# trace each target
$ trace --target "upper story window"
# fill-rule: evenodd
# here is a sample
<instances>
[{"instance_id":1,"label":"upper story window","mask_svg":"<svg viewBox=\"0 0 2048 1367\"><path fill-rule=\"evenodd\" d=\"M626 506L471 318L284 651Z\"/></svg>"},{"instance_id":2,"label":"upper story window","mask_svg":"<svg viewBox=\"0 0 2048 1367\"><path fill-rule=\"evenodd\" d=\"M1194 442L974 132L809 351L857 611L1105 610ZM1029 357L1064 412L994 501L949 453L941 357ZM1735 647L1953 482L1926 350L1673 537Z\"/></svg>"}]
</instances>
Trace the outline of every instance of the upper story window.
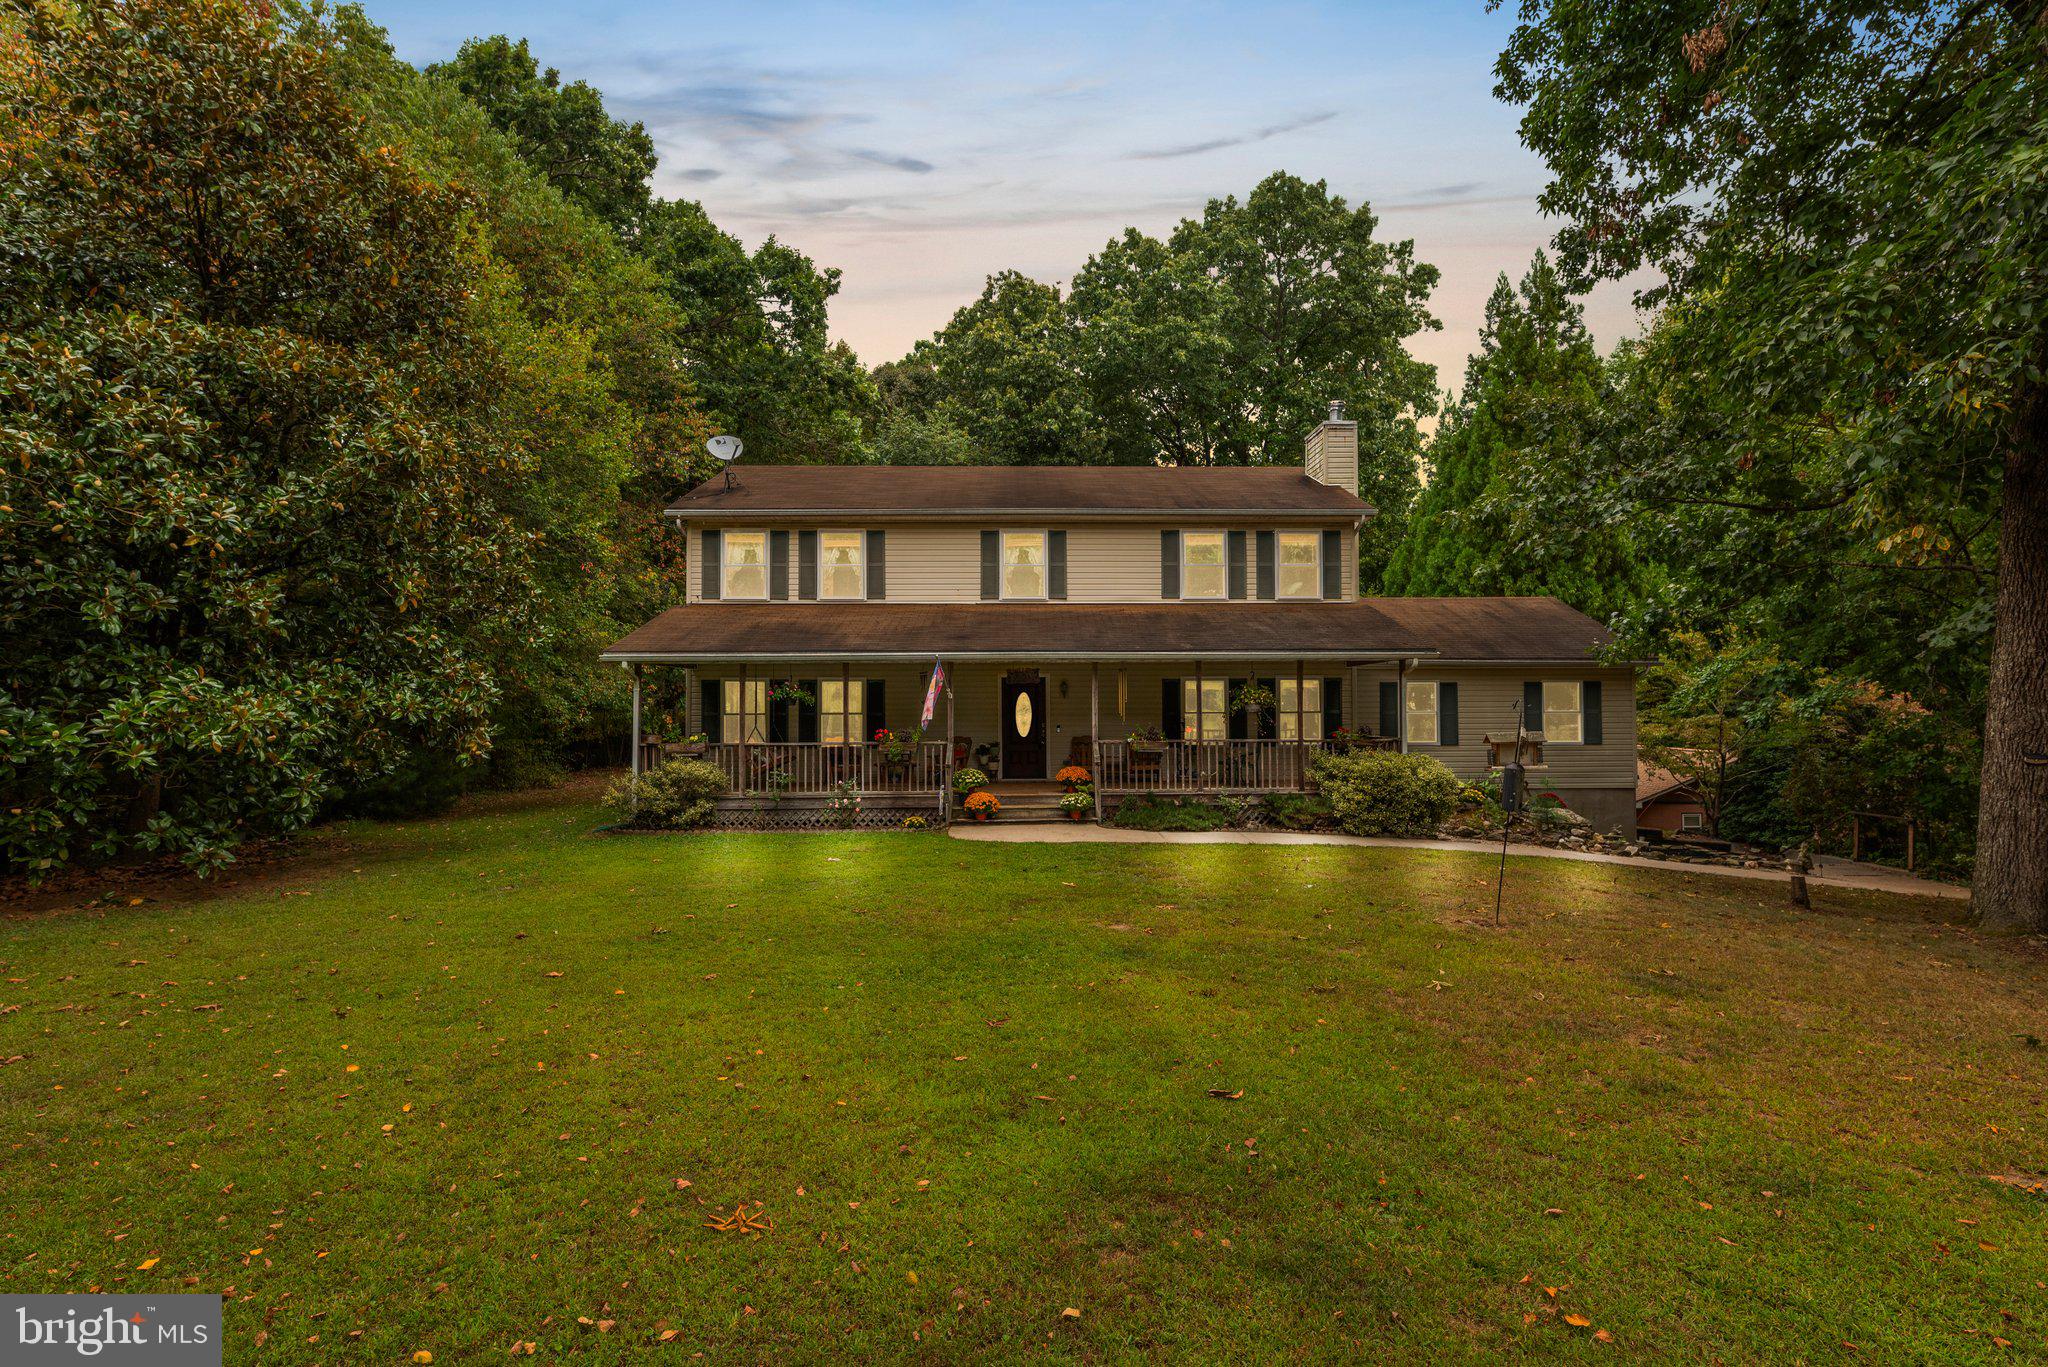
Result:
<instances>
[{"instance_id":1,"label":"upper story window","mask_svg":"<svg viewBox=\"0 0 2048 1367\"><path fill-rule=\"evenodd\" d=\"M1313 531L1281 531L1277 537L1278 593L1279 598L1321 598L1321 533Z\"/></svg>"},{"instance_id":2,"label":"upper story window","mask_svg":"<svg viewBox=\"0 0 2048 1367\"><path fill-rule=\"evenodd\" d=\"M824 531L819 533L819 596L823 599L863 599L866 595L865 534L859 531Z\"/></svg>"},{"instance_id":3,"label":"upper story window","mask_svg":"<svg viewBox=\"0 0 2048 1367\"><path fill-rule=\"evenodd\" d=\"M1001 596L1005 599L1044 599L1048 596L1046 576L1046 535L1042 532L1016 532L1004 531L1001 538Z\"/></svg>"},{"instance_id":4,"label":"upper story window","mask_svg":"<svg viewBox=\"0 0 2048 1367\"><path fill-rule=\"evenodd\" d=\"M1221 531L1192 531L1182 533L1180 538L1182 563L1180 594L1183 599L1221 599L1227 595L1225 533Z\"/></svg>"},{"instance_id":5,"label":"upper story window","mask_svg":"<svg viewBox=\"0 0 2048 1367\"><path fill-rule=\"evenodd\" d=\"M1555 743L1577 744L1583 742L1582 688L1578 681L1547 682L1542 685L1543 706L1542 731L1546 744Z\"/></svg>"},{"instance_id":6,"label":"upper story window","mask_svg":"<svg viewBox=\"0 0 2048 1367\"><path fill-rule=\"evenodd\" d=\"M1439 741L1439 702L1438 685L1434 682L1411 682L1406 683L1404 712L1405 740L1410 744L1436 745Z\"/></svg>"},{"instance_id":7,"label":"upper story window","mask_svg":"<svg viewBox=\"0 0 2048 1367\"><path fill-rule=\"evenodd\" d=\"M764 531L747 531L727 530L723 536L722 597L729 599L766 599L768 595L768 533Z\"/></svg>"}]
</instances>

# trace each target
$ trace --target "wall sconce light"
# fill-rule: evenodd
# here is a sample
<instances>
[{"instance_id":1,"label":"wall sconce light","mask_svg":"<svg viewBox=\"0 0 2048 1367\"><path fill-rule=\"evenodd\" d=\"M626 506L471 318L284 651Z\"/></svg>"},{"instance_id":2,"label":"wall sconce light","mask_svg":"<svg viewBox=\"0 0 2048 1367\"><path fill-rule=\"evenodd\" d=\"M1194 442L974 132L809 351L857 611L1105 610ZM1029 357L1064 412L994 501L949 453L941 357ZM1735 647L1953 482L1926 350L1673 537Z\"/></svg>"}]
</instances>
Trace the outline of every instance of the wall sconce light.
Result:
<instances>
[{"instance_id":1,"label":"wall sconce light","mask_svg":"<svg viewBox=\"0 0 2048 1367\"><path fill-rule=\"evenodd\" d=\"M1059 682L1058 687L1059 696L1064 699L1068 696L1069 688L1069 681L1063 677Z\"/></svg>"}]
</instances>

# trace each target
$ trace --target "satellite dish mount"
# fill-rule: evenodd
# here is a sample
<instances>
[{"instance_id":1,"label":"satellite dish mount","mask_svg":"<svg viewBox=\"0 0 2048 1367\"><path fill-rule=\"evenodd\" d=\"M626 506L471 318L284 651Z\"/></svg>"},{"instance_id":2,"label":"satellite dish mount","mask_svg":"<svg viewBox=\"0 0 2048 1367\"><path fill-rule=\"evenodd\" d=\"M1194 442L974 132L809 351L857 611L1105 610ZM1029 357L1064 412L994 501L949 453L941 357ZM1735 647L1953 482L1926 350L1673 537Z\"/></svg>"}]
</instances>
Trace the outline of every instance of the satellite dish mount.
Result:
<instances>
[{"instance_id":1,"label":"satellite dish mount","mask_svg":"<svg viewBox=\"0 0 2048 1367\"><path fill-rule=\"evenodd\" d=\"M723 466L726 488L730 490L734 485L731 467L743 451L743 443L739 437L728 435L716 435L707 440L707 451Z\"/></svg>"}]
</instances>

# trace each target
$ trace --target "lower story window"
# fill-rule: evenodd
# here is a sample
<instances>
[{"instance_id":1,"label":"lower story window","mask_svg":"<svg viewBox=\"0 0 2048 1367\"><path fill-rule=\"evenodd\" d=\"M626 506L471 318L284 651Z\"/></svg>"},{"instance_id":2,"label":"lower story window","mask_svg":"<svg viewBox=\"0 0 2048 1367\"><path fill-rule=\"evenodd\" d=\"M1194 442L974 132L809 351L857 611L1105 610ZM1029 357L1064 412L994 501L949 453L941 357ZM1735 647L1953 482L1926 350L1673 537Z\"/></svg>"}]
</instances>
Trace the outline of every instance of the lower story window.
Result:
<instances>
[{"instance_id":1,"label":"lower story window","mask_svg":"<svg viewBox=\"0 0 2048 1367\"><path fill-rule=\"evenodd\" d=\"M1439 742L1438 688L1435 682L1407 682L1404 707L1405 715L1405 732L1407 743L1433 745Z\"/></svg>"},{"instance_id":2,"label":"lower story window","mask_svg":"<svg viewBox=\"0 0 2048 1367\"><path fill-rule=\"evenodd\" d=\"M1189 679L1182 680L1183 738L1193 740L1223 740L1228 735L1228 720L1226 710L1226 681L1221 679Z\"/></svg>"},{"instance_id":3,"label":"lower story window","mask_svg":"<svg viewBox=\"0 0 2048 1367\"><path fill-rule=\"evenodd\" d=\"M1283 678L1277 681L1278 737L1284 740L1321 740L1323 736L1321 678L1310 678L1299 680Z\"/></svg>"},{"instance_id":4,"label":"lower story window","mask_svg":"<svg viewBox=\"0 0 2048 1367\"><path fill-rule=\"evenodd\" d=\"M764 680L747 680L727 679L722 683L722 735L749 743L765 743L767 739L768 683Z\"/></svg>"},{"instance_id":5,"label":"lower story window","mask_svg":"<svg viewBox=\"0 0 2048 1367\"><path fill-rule=\"evenodd\" d=\"M1698 830L1704 828L1704 817L1702 813L1689 811L1680 814L1681 828L1687 830Z\"/></svg>"},{"instance_id":6,"label":"lower story window","mask_svg":"<svg viewBox=\"0 0 2048 1367\"><path fill-rule=\"evenodd\" d=\"M818 702L820 741L826 745L857 744L864 739L865 711L864 680L839 680L827 679L820 682Z\"/></svg>"}]
</instances>

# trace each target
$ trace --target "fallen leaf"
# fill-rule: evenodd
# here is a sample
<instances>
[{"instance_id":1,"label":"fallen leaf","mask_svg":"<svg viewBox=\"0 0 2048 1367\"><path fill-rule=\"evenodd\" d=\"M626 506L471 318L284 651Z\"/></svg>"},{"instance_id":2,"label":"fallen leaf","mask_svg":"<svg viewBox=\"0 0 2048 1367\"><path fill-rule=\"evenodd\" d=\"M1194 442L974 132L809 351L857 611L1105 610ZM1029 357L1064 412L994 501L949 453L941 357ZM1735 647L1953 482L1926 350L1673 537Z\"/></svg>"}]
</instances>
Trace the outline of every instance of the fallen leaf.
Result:
<instances>
[{"instance_id":1,"label":"fallen leaf","mask_svg":"<svg viewBox=\"0 0 2048 1367\"><path fill-rule=\"evenodd\" d=\"M1564 1316L1565 1322L1571 1326L1580 1328L1589 1327L1591 1323L1590 1319L1577 1313L1570 1313Z\"/></svg>"},{"instance_id":2,"label":"fallen leaf","mask_svg":"<svg viewBox=\"0 0 2048 1367\"><path fill-rule=\"evenodd\" d=\"M142 1270L146 1271L152 1269L160 1260L154 1257L145 1260L138 1265L138 1270Z\"/></svg>"},{"instance_id":3,"label":"fallen leaf","mask_svg":"<svg viewBox=\"0 0 2048 1367\"><path fill-rule=\"evenodd\" d=\"M1076 1307L1067 1307L1062 1310L1061 1315L1062 1318L1077 1319L1081 1317L1081 1312Z\"/></svg>"}]
</instances>

